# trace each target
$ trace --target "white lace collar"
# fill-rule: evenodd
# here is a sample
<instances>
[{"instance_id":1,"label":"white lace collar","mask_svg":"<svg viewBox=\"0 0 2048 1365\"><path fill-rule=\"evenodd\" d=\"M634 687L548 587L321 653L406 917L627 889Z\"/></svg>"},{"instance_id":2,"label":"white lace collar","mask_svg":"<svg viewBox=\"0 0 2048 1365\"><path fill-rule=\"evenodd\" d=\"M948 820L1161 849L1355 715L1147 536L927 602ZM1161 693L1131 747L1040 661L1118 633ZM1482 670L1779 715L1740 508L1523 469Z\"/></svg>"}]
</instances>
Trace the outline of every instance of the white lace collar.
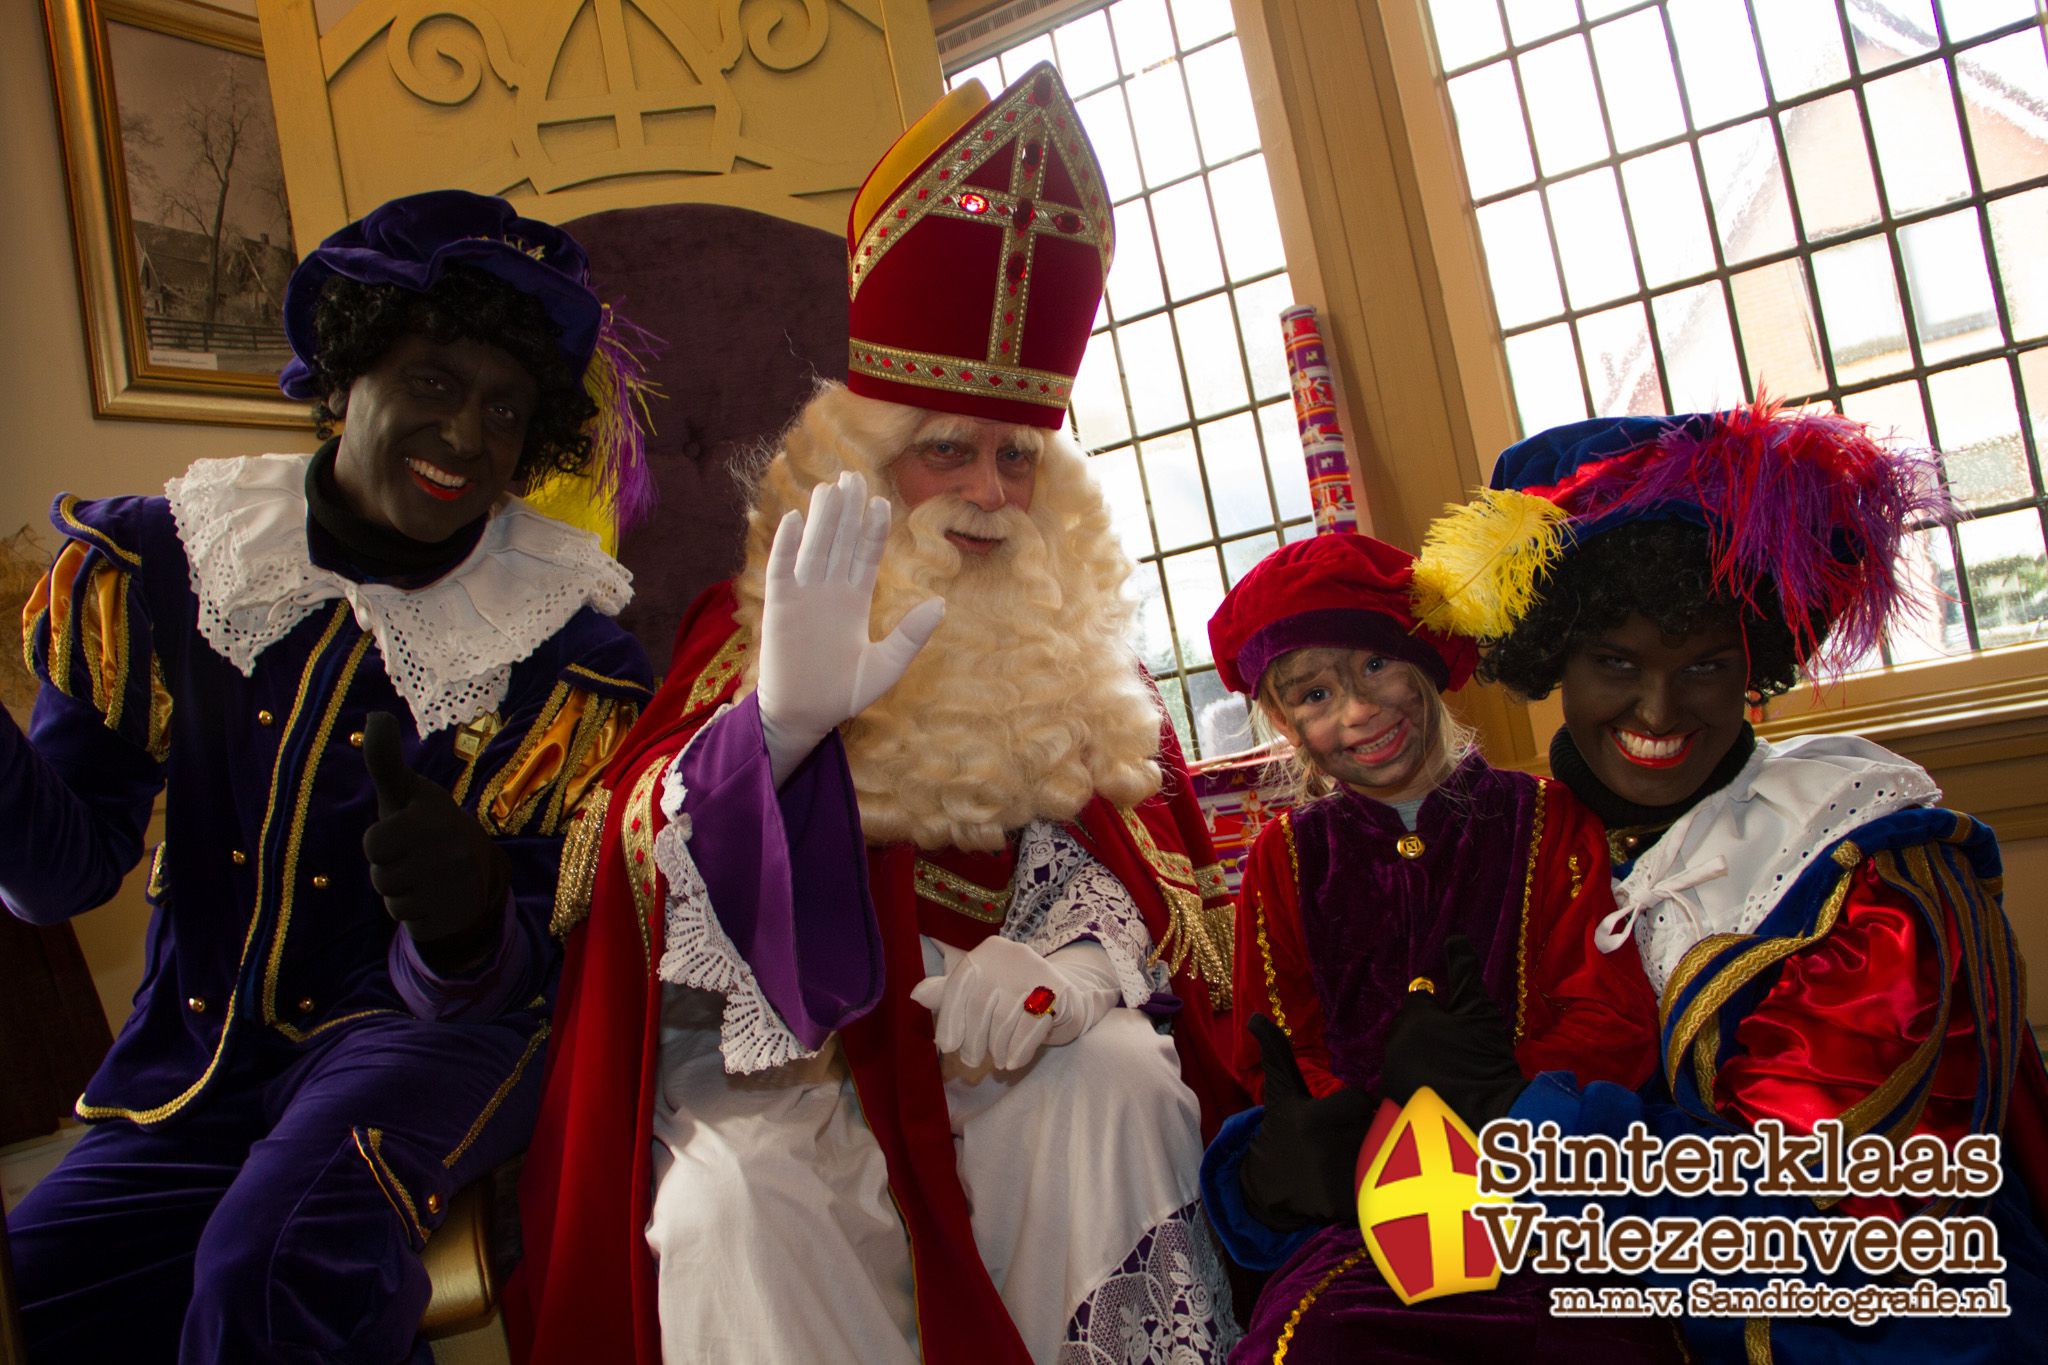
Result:
<instances>
[{"instance_id":1,"label":"white lace collar","mask_svg":"<svg viewBox=\"0 0 2048 1365\"><path fill-rule=\"evenodd\" d=\"M308 547L304 485L310 455L267 455L197 462L166 485L166 494L187 556L201 633L212 647L249 677L258 656L328 600L348 600L359 627L372 636L395 689L407 704L422 736L495 709L503 701L512 667L556 633L585 603L613 616L630 600L630 573L604 552L594 536L536 512L519 498L509 498L494 511L476 547L458 567L422 589L360 583L313 564Z\"/></svg>"},{"instance_id":2,"label":"white lace collar","mask_svg":"<svg viewBox=\"0 0 2048 1365\"><path fill-rule=\"evenodd\" d=\"M1729 785L1703 799L1669 828L1614 888L1618 910L1603 920L1595 935L1602 952L1625 945L1632 929L1648 979L1660 997L1671 972L1690 947L1710 934L1751 932L1811 861L1856 827L1900 810L1939 802L1941 791L1924 769L1858 736L1817 734L1775 744L1759 739L1749 760Z\"/></svg>"}]
</instances>

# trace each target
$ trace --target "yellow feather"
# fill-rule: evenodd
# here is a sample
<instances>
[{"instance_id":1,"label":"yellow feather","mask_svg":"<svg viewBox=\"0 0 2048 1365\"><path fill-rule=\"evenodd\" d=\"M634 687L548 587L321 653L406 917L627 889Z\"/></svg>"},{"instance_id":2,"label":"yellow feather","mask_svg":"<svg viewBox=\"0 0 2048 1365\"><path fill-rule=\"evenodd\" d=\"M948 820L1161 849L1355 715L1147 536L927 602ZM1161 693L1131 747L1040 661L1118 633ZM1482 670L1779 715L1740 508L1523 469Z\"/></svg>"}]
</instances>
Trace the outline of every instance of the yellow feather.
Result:
<instances>
[{"instance_id":1,"label":"yellow feather","mask_svg":"<svg viewBox=\"0 0 2048 1365\"><path fill-rule=\"evenodd\" d=\"M1507 636L1535 602L1537 581L1563 550L1568 513L1547 499L1511 490L1487 490L1469 504L1451 506L1428 529L1415 570L1412 594L1422 624L1439 631L1482 640Z\"/></svg>"}]
</instances>

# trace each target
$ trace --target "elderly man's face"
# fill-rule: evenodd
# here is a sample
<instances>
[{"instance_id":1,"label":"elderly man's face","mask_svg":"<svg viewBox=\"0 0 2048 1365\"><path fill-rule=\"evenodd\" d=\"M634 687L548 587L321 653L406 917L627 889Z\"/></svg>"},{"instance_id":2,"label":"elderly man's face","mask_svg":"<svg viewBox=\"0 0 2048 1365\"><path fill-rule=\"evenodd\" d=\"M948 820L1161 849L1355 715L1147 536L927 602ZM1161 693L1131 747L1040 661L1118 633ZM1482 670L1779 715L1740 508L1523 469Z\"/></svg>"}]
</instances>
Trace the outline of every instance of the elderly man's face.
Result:
<instances>
[{"instance_id":1,"label":"elderly man's face","mask_svg":"<svg viewBox=\"0 0 2048 1365\"><path fill-rule=\"evenodd\" d=\"M995 512L1009 506L1026 513L1031 505L1043 439L1039 429L962 415L935 414L920 427L911 444L888 466L887 473L906 507L912 509L938 495L952 495L982 512ZM990 555L1000 548L1003 540L949 529L946 538L965 554Z\"/></svg>"}]
</instances>

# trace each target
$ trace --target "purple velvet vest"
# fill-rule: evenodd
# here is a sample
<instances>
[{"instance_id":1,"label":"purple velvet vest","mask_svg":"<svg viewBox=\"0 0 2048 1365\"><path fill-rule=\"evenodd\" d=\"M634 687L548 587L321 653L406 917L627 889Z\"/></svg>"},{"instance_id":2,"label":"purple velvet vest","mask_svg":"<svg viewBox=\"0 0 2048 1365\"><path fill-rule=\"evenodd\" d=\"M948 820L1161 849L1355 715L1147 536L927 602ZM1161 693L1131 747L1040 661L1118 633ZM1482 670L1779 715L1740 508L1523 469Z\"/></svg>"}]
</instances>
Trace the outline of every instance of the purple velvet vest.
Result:
<instances>
[{"instance_id":1,"label":"purple velvet vest","mask_svg":"<svg viewBox=\"0 0 2048 1365\"><path fill-rule=\"evenodd\" d=\"M1407 832L1394 808L1344 789L1294 812L1301 920L1306 948L1325 1017L1334 1072L1346 1083L1372 1093L1378 1086L1387 1031L1415 976L1442 977L1444 942L1452 932L1467 935L1479 955L1485 987L1509 1022L1515 1018L1518 944L1539 780L1528 774L1494 770L1474 753L1424 802L1417 815L1420 856L1402 856L1396 845Z\"/></svg>"}]
</instances>

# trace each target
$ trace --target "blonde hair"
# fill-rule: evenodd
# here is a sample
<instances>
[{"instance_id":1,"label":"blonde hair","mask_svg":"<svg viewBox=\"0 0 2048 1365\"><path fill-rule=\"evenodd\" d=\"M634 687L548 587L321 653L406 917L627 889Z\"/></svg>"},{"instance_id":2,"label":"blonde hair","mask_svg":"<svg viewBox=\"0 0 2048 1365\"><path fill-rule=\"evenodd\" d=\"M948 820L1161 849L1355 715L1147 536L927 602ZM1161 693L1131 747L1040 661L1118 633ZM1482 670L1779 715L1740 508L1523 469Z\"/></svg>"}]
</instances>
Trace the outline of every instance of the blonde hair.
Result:
<instances>
[{"instance_id":1,"label":"blonde hair","mask_svg":"<svg viewBox=\"0 0 2048 1365\"><path fill-rule=\"evenodd\" d=\"M851 468L896 502L897 516L877 581L869 629L879 639L913 606L935 594L947 598L946 619L901 681L842 730L866 834L873 843L907 839L925 848L1000 849L1008 832L1036 819L1071 820L1095 795L1130 806L1159 790L1160 707L1127 640L1134 607L1123 591L1132 569L1081 453L1060 433L1021 428L1019 447L1035 445L1039 464L1028 513L1009 506L986 514L952 497L935 497L906 512L887 469L921 434L958 418L859 396L828 381L792 423L754 491L744 568L735 585L740 624L759 635L768 547L784 513L807 508L811 489ZM966 563L944 533L964 524L996 532L1004 548L987 562ZM755 682L750 653L746 684Z\"/></svg>"},{"instance_id":2,"label":"blonde hair","mask_svg":"<svg viewBox=\"0 0 2048 1365\"><path fill-rule=\"evenodd\" d=\"M1278 793L1280 799L1290 806L1304 804L1335 791L1336 782L1297 747L1273 717L1286 714L1275 690L1276 665L1287 656L1283 654L1269 665L1257 683L1251 713L1254 733L1272 751L1260 784ZM1388 660L1408 672L1409 680L1423 698L1426 739L1434 741L1427 770L1436 774L1432 789L1440 785L1465 758L1477 750L1477 732L1456 717L1431 678L1419 666L1405 660Z\"/></svg>"}]
</instances>

